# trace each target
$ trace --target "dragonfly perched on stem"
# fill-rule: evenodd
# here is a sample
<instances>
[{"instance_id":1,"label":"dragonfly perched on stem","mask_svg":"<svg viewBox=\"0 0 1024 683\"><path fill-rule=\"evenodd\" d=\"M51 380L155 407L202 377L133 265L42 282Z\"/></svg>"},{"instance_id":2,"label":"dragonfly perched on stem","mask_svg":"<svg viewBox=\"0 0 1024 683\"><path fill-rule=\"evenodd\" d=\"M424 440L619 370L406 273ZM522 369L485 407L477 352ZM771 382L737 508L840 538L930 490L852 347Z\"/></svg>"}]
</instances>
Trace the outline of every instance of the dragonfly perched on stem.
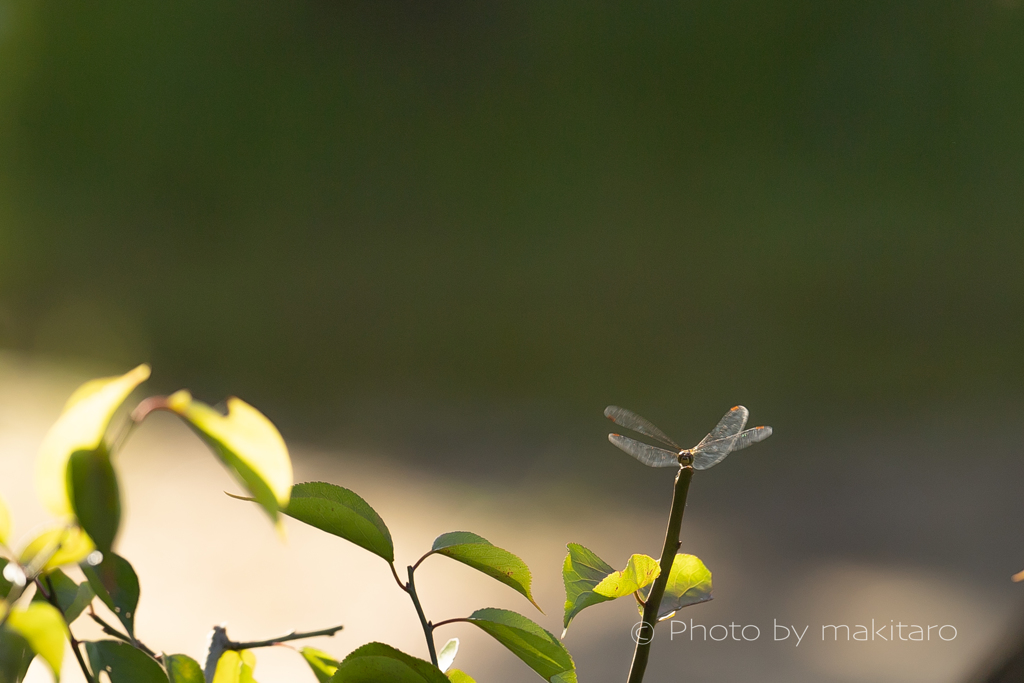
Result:
<instances>
[{"instance_id":1,"label":"dragonfly perched on stem","mask_svg":"<svg viewBox=\"0 0 1024 683\"><path fill-rule=\"evenodd\" d=\"M763 440L772 434L772 427L760 426L744 430L749 414L744 406L736 406L726 413L713 430L697 445L688 449L682 448L648 420L629 410L616 406L608 406L603 414L615 423L644 435L674 449L673 451L647 444L637 440L614 433L609 435L609 441L644 464L653 467L688 466L698 470L706 470L721 462L728 454Z\"/></svg>"}]
</instances>

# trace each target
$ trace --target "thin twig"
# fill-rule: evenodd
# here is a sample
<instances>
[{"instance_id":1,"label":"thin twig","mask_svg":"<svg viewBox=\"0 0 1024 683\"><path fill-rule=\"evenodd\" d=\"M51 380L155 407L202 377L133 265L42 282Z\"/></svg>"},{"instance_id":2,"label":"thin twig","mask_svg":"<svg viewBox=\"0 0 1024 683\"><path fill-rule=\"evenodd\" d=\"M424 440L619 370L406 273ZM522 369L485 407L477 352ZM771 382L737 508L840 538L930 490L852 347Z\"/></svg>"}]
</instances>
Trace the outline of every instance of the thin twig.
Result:
<instances>
[{"instance_id":1,"label":"thin twig","mask_svg":"<svg viewBox=\"0 0 1024 683\"><path fill-rule=\"evenodd\" d=\"M342 630L344 626L340 625L333 627L316 631L298 633L294 631L281 637L259 641L241 642L228 641L225 649L232 650L243 650L277 645L284 642L315 637L326 636L334 636L337 632Z\"/></svg>"},{"instance_id":2,"label":"thin twig","mask_svg":"<svg viewBox=\"0 0 1024 683\"><path fill-rule=\"evenodd\" d=\"M471 623L471 620L467 618L454 618L445 620L432 624L432 626L435 630L438 627L449 624L459 622L464 622Z\"/></svg>"},{"instance_id":3,"label":"thin twig","mask_svg":"<svg viewBox=\"0 0 1024 683\"><path fill-rule=\"evenodd\" d=\"M417 569L423 561L436 552L432 550L422 556L412 567L413 571Z\"/></svg>"},{"instance_id":4,"label":"thin twig","mask_svg":"<svg viewBox=\"0 0 1024 683\"><path fill-rule=\"evenodd\" d=\"M410 589L404 584L403 584L398 575L395 567L393 563L389 562L389 566L396 582L400 588L408 593Z\"/></svg>"},{"instance_id":5,"label":"thin twig","mask_svg":"<svg viewBox=\"0 0 1024 683\"><path fill-rule=\"evenodd\" d=\"M105 633L119 639L141 650L158 661L162 661L162 657L139 640L129 635L122 633L99 616L90 605L88 614L101 628Z\"/></svg>"},{"instance_id":6,"label":"thin twig","mask_svg":"<svg viewBox=\"0 0 1024 683\"><path fill-rule=\"evenodd\" d=\"M50 604L59 612L67 627L68 636L74 653L85 678L90 683L95 683L95 680L88 668L80 651L80 644L74 636L63 610L56 598L56 592L49 576L44 578L49 592L44 588L43 583L38 577L35 580L37 587Z\"/></svg>"}]
</instances>

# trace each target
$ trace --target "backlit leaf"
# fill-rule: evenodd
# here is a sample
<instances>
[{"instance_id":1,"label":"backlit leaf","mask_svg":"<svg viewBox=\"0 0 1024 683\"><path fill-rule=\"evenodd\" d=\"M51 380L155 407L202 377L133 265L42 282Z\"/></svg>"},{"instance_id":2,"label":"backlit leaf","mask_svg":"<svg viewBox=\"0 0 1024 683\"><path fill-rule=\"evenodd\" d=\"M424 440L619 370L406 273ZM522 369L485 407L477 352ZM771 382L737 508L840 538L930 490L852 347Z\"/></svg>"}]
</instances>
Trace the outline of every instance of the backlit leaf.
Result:
<instances>
[{"instance_id":1,"label":"backlit leaf","mask_svg":"<svg viewBox=\"0 0 1024 683\"><path fill-rule=\"evenodd\" d=\"M451 683L475 683L475 680L467 674L457 669L451 669L446 672L448 678Z\"/></svg>"},{"instance_id":2,"label":"backlit leaf","mask_svg":"<svg viewBox=\"0 0 1024 683\"><path fill-rule=\"evenodd\" d=\"M45 661L53 672L55 678L59 679L66 641L68 636L67 628L60 612L50 604L33 602L25 609L12 609L4 626L22 637L31 650Z\"/></svg>"},{"instance_id":3,"label":"backlit leaf","mask_svg":"<svg viewBox=\"0 0 1024 683\"><path fill-rule=\"evenodd\" d=\"M118 618L130 635L134 636L134 620L140 594L140 587L136 573L128 561L113 553L106 554L101 563L95 566L84 563L80 566L95 594Z\"/></svg>"},{"instance_id":4,"label":"backlit leaf","mask_svg":"<svg viewBox=\"0 0 1024 683\"><path fill-rule=\"evenodd\" d=\"M531 593L532 576L528 567L520 558L510 552L496 546L478 535L468 532L450 532L441 535L434 541L431 552L447 556L476 569L509 586L526 597L539 610L541 609L534 600Z\"/></svg>"},{"instance_id":5,"label":"backlit leaf","mask_svg":"<svg viewBox=\"0 0 1024 683\"><path fill-rule=\"evenodd\" d=\"M52 529L39 535L24 548L21 554L20 560L23 565L37 564L43 561L43 571L70 564L79 563L91 554L95 549L93 542L83 530L76 526Z\"/></svg>"},{"instance_id":6,"label":"backlit leaf","mask_svg":"<svg viewBox=\"0 0 1024 683\"><path fill-rule=\"evenodd\" d=\"M170 409L183 417L197 432L265 510L276 525L279 519L279 512L288 506L293 479L290 457L284 441L277 429L262 413L247 403L235 397L227 399L227 415L223 415L208 405L196 400L186 391L182 390L167 398L167 404Z\"/></svg>"},{"instance_id":7,"label":"backlit leaf","mask_svg":"<svg viewBox=\"0 0 1024 683\"><path fill-rule=\"evenodd\" d=\"M67 467L67 488L73 510L81 526L87 533L101 552L109 554L119 528L121 516L120 496L117 478L106 446L102 444L94 450L78 450L71 455Z\"/></svg>"},{"instance_id":8,"label":"backlit leaf","mask_svg":"<svg viewBox=\"0 0 1024 683\"><path fill-rule=\"evenodd\" d=\"M299 651L311 668L319 683L327 683L337 670L340 663L327 653L308 647L304 647Z\"/></svg>"},{"instance_id":9,"label":"backlit leaf","mask_svg":"<svg viewBox=\"0 0 1024 683\"><path fill-rule=\"evenodd\" d=\"M438 669L430 663L406 654L390 646L380 643L370 643L359 648L348 655L340 664L334 676L330 679L331 683L449 683L449 679Z\"/></svg>"},{"instance_id":10,"label":"backlit leaf","mask_svg":"<svg viewBox=\"0 0 1024 683\"><path fill-rule=\"evenodd\" d=\"M674 559L665 591L659 610L659 620L669 618L678 610L688 606L712 600L712 575L700 559L693 555L677 554ZM641 591L641 596L646 599L650 587Z\"/></svg>"},{"instance_id":11,"label":"backlit leaf","mask_svg":"<svg viewBox=\"0 0 1024 683\"><path fill-rule=\"evenodd\" d=\"M69 458L77 451L94 451L102 444L110 421L116 411L135 388L150 376L149 365L141 365L122 376L92 380L79 387L66 404L63 412L47 434L40 448L37 470L37 484L40 497L44 504L53 514L63 517L73 513L67 489L66 471Z\"/></svg>"},{"instance_id":12,"label":"backlit leaf","mask_svg":"<svg viewBox=\"0 0 1024 683\"><path fill-rule=\"evenodd\" d=\"M188 656L183 654L176 654L174 655L165 655L163 660L169 681L169 683L205 683L204 675L201 667L195 660Z\"/></svg>"},{"instance_id":13,"label":"backlit leaf","mask_svg":"<svg viewBox=\"0 0 1024 683\"><path fill-rule=\"evenodd\" d=\"M657 561L645 555L636 554L630 557L623 571L616 571L590 550L578 544L571 543L567 545L568 552L563 565L563 578L566 595L563 622L564 630L580 611L592 605L630 595L653 582L661 572Z\"/></svg>"},{"instance_id":14,"label":"backlit leaf","mask_svg":"<svg viewBox=\"0 0 1024 683\"><path fill-rule=\"evenodd\" d=\"M309 482L298 484L292 487L290 500L283 512L289 516L326 532L347 540L381 557L390 563L394 561L394 549L390 532L378 514L359 496L346 488L323 482Z\"/></svg>"},{"instance_id":15,"label":"backlit leaf","mask_svg":"<svg viewBox=\"0 0 1024 683\"><path fill-rule=\"evenodd\" d=\"M253 674L256 663L255 655L251 651L245 650L239 651L227 650L220 656L213 679L213 683L256 683Z\"/></svg>"},{"instance_id":16,"label":"backlit leaf","mask_svg":"<svg viewBox=\"0 0 1024 683\"><path fill-rule=\"evenodd\" d=\"M520 614L502 609L488 608L475 611L468 620L495 638L543 678L550 681L558 676L559 683L576 683L575 666L570 654L558 639L537 624Z\"/></svg>"},{"instance_id":17,"label":"backlit leaf","mask_svg":"<svg viewBox=\"0 0 1024 683\"><path fill-rule=\"evenodd\" d=\"M93 642L86 642L85 646L91 668L98 676L100 671L105 671L111 683L169 683L168 678L162 667L149 655L127 643L111 640L104 640Z\"/></svg>"},{"instance_id":18,"label":"backlit leaf","mask_svg":"<svg viewBox=\"0 0 1024 683\"><path fill-rule=\"evenodd\" d=\"M460 644L458 638L452 638L437 652L438 668L443 672L447 672L456 657L458 650Z\"/></svg>"}]
</instances>

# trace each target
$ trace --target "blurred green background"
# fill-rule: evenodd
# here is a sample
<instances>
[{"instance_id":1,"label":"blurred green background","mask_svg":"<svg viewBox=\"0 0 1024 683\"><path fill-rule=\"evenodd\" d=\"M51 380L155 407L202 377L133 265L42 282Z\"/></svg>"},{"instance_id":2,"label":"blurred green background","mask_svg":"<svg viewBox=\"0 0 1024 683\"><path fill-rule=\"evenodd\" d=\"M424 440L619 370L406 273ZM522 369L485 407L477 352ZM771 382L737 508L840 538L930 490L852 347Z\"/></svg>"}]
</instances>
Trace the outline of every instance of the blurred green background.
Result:
<instances>
[{"instance_id":1,"label":"blurred green background","mask_svg":"<svg viewBox=\"0 0 1024 683\"><path fill-rule=\"evenodd\" d=\"M1024 16L1017 2L923 2L460 3L108 3L100 6L2 0L0 12L0 346L47 356L99 362L119 371L143 359L153 363L159 388L190 387L210 401L237 392L307 439L331 433L363 444L438 424L450 442L474 415L513 434L522 416L533 416L543 431L596 419L607 402L632 406L686 439L700 437L731 404L744 402L757 421L822 432L835 422L1022 404L1024 380L1022 181L1024 168Z\"/></svg>"}]
</instances>

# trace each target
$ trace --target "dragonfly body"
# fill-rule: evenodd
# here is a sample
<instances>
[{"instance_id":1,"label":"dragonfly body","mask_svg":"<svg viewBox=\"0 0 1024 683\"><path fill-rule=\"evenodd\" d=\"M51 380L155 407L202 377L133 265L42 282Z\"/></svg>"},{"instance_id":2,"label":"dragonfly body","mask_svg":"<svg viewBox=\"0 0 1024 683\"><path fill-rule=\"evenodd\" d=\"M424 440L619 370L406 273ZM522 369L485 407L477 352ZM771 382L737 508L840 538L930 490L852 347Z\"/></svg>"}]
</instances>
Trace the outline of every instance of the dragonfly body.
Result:
<instances>
[{"instance_id":1,"label":"dragonfly body","mask_svg":"<svg viewBox=\"0 0 1024 683\"><path fill-rule=\"evenodd\" d=\"M653 467L682 466L702 470L708 469L719 463L730 453L767 438L772 432L771 427L760 426L744 430L749 413L744 406L736 406L726 413L715 428L698 444L691 448L682 448L651 422L627 409L616 406L608 406L603 413L612 421L668 446L671 450L655 446L618 434L609 434L609 440L619 448L646 465Z\"/></svg>"}]
</instances>

